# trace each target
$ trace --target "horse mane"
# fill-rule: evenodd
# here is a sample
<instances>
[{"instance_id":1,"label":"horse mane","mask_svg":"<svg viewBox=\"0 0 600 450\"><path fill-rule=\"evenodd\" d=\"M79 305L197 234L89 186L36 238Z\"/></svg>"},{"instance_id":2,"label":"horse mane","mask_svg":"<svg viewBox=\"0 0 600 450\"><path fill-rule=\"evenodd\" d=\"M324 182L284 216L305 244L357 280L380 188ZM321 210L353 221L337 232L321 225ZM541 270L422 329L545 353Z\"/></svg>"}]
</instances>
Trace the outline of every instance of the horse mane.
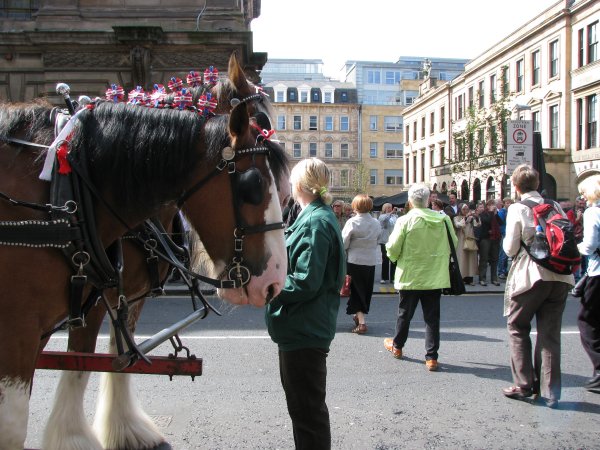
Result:
<instances>
[{"instance_id":1,"label":"horse mane","mask_svg":"<svg viewBox=\"0 0 600 450\"><path fill-rule=\"evenodd\" d=\"M50 145L54 137L54 128L50 118L53 107L45 100L41 99L37 99L29 103L0 103L0 141L4 140L11 137L18 137L23 140L44 145Z\"/></svg>"},{"instance_id":2,"label":"horse mane","mask_svg":"<svg viewBox=\"0 0 600 450\"><path fill-rule=\"evenodd\" d=\"M99 102L93 110L83 111L79 116L79 122L75 127L70 147L70 155L75 163L86 169L98 190L123 200L122 210L135 213L153 213L156 208L179 197L191 181L191 176L201 159L204 163L213 162L221 149L211 147L228 140L227 123L220 119L205 129L206 119L195 112L166 109L147 108L123 103ZM211 150L203 153L202 139L205 133Z\"/></svg>"}]
</instances>

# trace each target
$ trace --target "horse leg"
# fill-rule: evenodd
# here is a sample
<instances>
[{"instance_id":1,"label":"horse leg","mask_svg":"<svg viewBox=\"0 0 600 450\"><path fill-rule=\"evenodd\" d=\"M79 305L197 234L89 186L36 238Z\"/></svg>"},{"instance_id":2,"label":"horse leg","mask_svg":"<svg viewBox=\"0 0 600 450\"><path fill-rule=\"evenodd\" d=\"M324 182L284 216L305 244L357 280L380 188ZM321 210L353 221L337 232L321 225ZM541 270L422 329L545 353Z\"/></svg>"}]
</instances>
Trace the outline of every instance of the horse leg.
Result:
<instances>
[{"instance_id":1,"label":"horse leg","mask_svg":"<svg viewBox=\"0 0 600 450\"><path fill-rule=\"evenodd\" d=\"M9 323L18 326L10 328L7 323L0 326L0 450L22 450L26 439L29 410L29 403L36 361L40 348L40 340L41 330L27 321L27 317L22 311L16 315L20 320L15 319ZM10 317L12 312L9 310L6 314Z\"/></svg>"},{"instance_id":2,"label":"horse leg","mask_svg":"<svg viewBox=\"0 0 600 450\"><path fill-rule=\"evenodd\" d=\"M16 376L2 376L0 379L0 448L8 450L19 450L23 449L26 437L28 416L29 412L29 399L30 395L31 381L22 377Z\"/></svg>"},{"instance_id":3,"label":"horse leg","mask_svg":"<svg viewBox=\"0 0 600 450\"><path fill-rule=\"evenodd\" d=\"M103 373L101 379L99 398L93 427L105 448L120 450L145 450L154 449L166 450L171 448L152 420L142 409L131 387L130 380L130 374L122 373ZM133 332L142 307L143 301L133 304L130 310L130 328ZM110 348L111 353L117 352L114 331L111 327Z\"/></svg>"},{"instance_id":4,"label":"horse leg","mask_svg":"<svg viewBox=\"0 0 600 450\"><path fill-rule=\"evenodd\" d=\"M50 450L56 449L65 450L101 450L102 446L96 437L92 428L85 416L83 400L86 388L89 380L90 372L63 371L58 386L55 396L54 404L43 435L43 448ZM94 352L98 333L106 311L101 307L93 307L86 317L86 327L71 330L69 336L68 351L83 352Z\"/></svg>"}]
</instances>

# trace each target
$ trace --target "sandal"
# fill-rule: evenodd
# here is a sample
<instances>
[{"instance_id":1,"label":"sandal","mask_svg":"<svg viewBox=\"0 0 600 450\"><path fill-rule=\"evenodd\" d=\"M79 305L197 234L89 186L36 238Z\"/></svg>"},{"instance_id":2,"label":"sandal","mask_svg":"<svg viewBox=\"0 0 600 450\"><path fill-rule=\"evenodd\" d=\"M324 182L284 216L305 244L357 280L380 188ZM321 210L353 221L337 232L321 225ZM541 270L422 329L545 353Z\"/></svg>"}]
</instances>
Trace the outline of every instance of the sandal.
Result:
<instances>
[{"instance_id":1,"label":"sandal","mask_svg":"<svg viewBox=\"0 0 600 450\"><path fill-rule=\"evenodd\" d=\"M359 320L356 314L353 315L353 320L355 324L356 327L360 326L359 325Z\"/></svg>"},{"instance_id":2,"label":"sandal","mask_svg":"<svg viewBox=\"0 0 600 450\"><path fill-rule=\"evenodd\" d=\"M367 328L368 329L366 324L360 324L351 330L352 333L360 334L364 334L367 332Z\"/></svg>"}]
</instances>

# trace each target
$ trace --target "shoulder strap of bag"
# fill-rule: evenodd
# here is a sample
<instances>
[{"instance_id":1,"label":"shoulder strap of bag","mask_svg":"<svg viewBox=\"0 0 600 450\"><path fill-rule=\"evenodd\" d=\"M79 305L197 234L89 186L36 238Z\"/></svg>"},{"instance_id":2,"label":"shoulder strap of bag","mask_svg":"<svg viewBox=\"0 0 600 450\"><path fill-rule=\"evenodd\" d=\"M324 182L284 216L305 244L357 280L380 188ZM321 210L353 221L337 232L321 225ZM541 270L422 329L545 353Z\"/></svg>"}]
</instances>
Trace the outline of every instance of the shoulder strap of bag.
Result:
<instances>
[{"instance_id":1,"label":"shoulder strap of bag","mask_svg":"<svg viewBox=\"0 0 600 450\"><path fill-rule=\"evenodd\" d=\"M446 230L449 244L451 253L451 255L454 261L457 261L457 258L455 249L448 225L446 220L443 220Z\"/></svg>"}]
</instances>

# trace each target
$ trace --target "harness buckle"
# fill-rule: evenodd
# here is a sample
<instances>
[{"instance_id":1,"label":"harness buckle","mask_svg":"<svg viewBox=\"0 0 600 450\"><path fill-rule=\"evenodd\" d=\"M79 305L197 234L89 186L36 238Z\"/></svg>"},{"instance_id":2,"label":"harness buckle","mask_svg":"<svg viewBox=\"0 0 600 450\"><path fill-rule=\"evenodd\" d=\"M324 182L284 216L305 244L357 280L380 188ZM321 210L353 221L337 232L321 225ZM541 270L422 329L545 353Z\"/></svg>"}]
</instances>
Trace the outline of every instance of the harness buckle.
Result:
<instances>
[{"instance_id":1,"label":"harness buckle","mask_svg":"<svg viewBox=\"0 0 600 450\"><path fill-rule=\"evenodd\" d=\"M234 241L234 251L237 252L242 252L243 250L243 237L239 238L235 238Z\"/></svg>"},{"instance_id":2,"label":"harness buckle","mask_svg":"<svg viewBox=\"0 0 600 450\"><path fill-rule=\"evenodd\" d=\"M230 174L234 174L236 171L236 165L234 161L230 161L232 162L228 162L228 173Z\"/></svg>"}]
</instances>

